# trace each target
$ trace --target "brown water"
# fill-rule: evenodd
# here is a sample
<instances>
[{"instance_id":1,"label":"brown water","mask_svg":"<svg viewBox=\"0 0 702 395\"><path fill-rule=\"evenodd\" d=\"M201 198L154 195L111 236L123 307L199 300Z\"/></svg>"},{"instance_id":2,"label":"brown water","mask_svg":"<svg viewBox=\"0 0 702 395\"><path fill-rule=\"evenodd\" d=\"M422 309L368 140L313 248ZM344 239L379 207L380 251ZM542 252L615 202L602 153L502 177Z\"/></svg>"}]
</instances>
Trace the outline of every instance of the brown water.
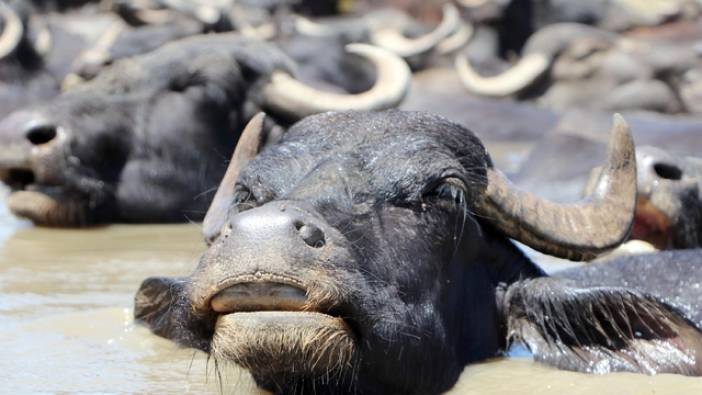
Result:
<instances>
[{"instance_id":1,"label":"brown water","mask_svg":"<svg viewBox=\"0 0 702 395\"><path fill-rule=\"evenodd\" d=\"M21 393L220 393L213 363L201 353L179 348L133 324L131 308L133 294L143 278L153 275L185 275L192 269L203 247L197 225L161 226L114 226L90 230L53 230L32 228L16 221L0 211L0 235L11 233L0 245L0 393L16 394ZM525 359L502 359L468 367L450 394L702 394L702 379L668 375L651 377L631 374L595 376L560 371L542 366ZM259 394L246 372L230 368L223 373L223 393Z\"/></svg>"}]
</instances>

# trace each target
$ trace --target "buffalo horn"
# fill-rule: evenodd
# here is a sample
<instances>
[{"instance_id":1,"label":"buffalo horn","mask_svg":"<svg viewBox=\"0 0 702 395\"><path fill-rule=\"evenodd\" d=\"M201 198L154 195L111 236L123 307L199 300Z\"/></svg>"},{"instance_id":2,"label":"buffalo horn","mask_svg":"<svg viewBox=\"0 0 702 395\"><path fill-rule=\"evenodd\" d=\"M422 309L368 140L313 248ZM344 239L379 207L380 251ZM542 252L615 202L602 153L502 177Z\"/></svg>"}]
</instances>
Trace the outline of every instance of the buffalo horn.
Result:
<instances>
[{"instance_id":1,"label":"buffalo horn","mask_svg":"<svg viewBox=\"0 0 702 395\"><path fill-rule=\"evenodd\" d=\"M635 149L628 125L620 115L615 115L608 148L607 161L592 193L579 202L571 204L559 204L541 199L512 185L502 173L492 168L488 168L488 183L484 198L478 205L478 214L489 219L495 226L510 237L546 254L578 261L593 259L600 254L616 247L628 237L633 222L637 191Z\"/></svg>"},{"instance_id":2,"label":"buffalo horn","mask_svg":"<svg viewBox=\"0 0 702 395\"><path fill-rule=\"evenodd\" d=\"M370 42L374 45L387 49L401 57L406 58L430 52L445 39L453 34L461 27L461 21L456 7L451 4L446 4L443 9L443 13L442 22L431 32L416 38L407 38L400 32L392 28L382 28L375 31L371 32Z\"/></svg>"},{"instance_id":3,"label":"buffalo horn","mask_svg":"<svg viewBox=\"0 0 702 395\"><path fill-rule=\"evenodd\" d=\"M12 8L3 2L0 2L0 16L4 21L4 28L0 36L0 59L5 57L14 52L23 37L24 31L24 27L20 18Z\"/></svg>"},{"instance_id":4,"label":"buffalo horn","mask_svg":"<svg viewBox=\"0 0 702 395\"><path fill-rule=\"evenodd\" d=\"M478 74L463 55L456 58L456 68L459 76L465 87L472 93L484 96L502 97L515 94L529 87L542 75L548 70L551 60L548 56L540 53L534 53L521 58L513 67L501 74L490 77L485 77Z\"/></svg>"},{"instance_id":5,"label":"buffalo horn","mask_svg":"<svg viewBox=\"0 0 702 395\"><path fill-rule=\"evenodd\" d=\"M203 222L203 233L205 240L209 242L216 238L227 219L227 214L233 195L236 183L241 169L251 160L255 157L261 148L263 123L265 118L265 113L259 113L250 120L243 131L237 144L228 167L207 212Z\"/></svg>"},{"instance_id":6,"label":"buffalo horn","mask_svg":"<svg viewBox=\"0 0 702 395\"><path fill-rule=\"evenodd\" d=\"M576 23L556 23L545 27L532 35L524 46L523 57L513 66L508 70L496 76L485 77L478 74L464 57L458 57L456 61L456 68L461 79L466 88L473 93L486 96L509 96L520 92L530 87L537 81L539 77L546 73L555 59L567 48L581 40L587 40L610 46L616 42L617 36L609 32L587 25Z\"/></svg>"},{"instance_id":7,"label":"buffalo horn","mask_svg":"<svg viewBox=\"0 0 702 395\"><path fill-rule=\"evenodd\" d=\"M366 44L350 44L345 47L348 52L366 57L375 64L376 72L376 81L373 87L366 91L356 94L342 94L320 91L301 82L284 72L277 71L271 75L271 80L263 88L264 106L274 112L298 119L313 114L329 111L358 110L381 110L396 107L405 97L409 88L411 80L411 73L406 63L400 58L386 50Z\"/></svg>"}]
</instances>

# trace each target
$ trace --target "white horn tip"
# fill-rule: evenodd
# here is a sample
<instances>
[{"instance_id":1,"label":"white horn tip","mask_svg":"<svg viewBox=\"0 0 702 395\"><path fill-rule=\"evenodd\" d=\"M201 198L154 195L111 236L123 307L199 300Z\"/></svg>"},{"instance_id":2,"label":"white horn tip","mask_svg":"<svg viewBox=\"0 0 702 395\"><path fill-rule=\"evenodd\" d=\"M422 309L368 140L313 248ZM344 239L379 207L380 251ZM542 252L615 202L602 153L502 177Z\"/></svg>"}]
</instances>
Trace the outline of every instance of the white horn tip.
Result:
<instances>
[{"instance_id":1,"label":"white horn tip","mask_svg":"<svg viewBox=\"0 0 702 395\"><path fill-rule=\"evenodd\" d=\"M628 129L629 127L628 123L626 121L623 116L619 113L615 113L613 116L613 124L614 128L618 130L623 129Z\"/></svg>"},{"instance_id":2,"label":"white horn tip","mask_svg":"<svg viewBox=\"0 0 702 395\"><path fill-rule=\"evenodd\" d=\"M442 9L443 17L445 19L449 19L458 18L459 16L458 10L456 6L451 3L445 3Z\"/></svg>"}]
</instances>

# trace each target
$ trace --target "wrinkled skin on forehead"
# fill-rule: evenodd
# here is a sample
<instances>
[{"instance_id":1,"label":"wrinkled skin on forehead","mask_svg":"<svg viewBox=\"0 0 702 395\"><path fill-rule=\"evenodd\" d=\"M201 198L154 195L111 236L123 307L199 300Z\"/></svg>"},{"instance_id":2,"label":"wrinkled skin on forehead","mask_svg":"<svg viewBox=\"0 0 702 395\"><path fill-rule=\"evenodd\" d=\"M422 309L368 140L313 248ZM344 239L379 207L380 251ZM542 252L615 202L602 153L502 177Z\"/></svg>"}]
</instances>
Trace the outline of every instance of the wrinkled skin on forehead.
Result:
<instances>
[{"instance_id":1,"label":"wrinkled skin on forehead","mask_svg":"<svg viewBox=\"0 0 702 395\"><path fill-rule=\"evenodd\" d=\"M279 144L267 147L239 172L225 223L191 275L180 279L153 278L145 280L135 298L135 318L159 335L208 352L220 363L236 363L248 369L259 385L278 394L300 393L435 394L448 390L468 363L499 355L513 341L533 346L537 359L568 369L590 371L589 360L612 371L699 373L694 352L702 352L702 338L695 326L667 305L639 293L619 288L582 288L562 280L546 278L493 224L494 219L475 215L477 202L485 189L490 159L479 140L469 131L440 117L410 111L328 113L309 117L291 127ZM667 351L674 357L649 364L649 358ZM646 328L646 339L635 339L630 328ZM277 294L261 292L265 290L285 290Z\"/></svg>"},{"instance_id":2,"label":"wrinkled skin on forehead","mask_svg":"<svg viewBox=\"0 0 702 395\"><path fill-rule=\"evenodd\" d=\"M44 105L34 106L8 116L0 125L0 140L6 149L0 155L0 178L10 185L37 184L36 192L8 202L13 211L43 225L79 225L110 221L169 222L202 217L212 195L202 194L217 185L242 125L259 109L251 92L254 86L276 69L290 70L291 66L287 57L267 43L224 35L194 37L143 56L118 62L90 82L76 87Z\"/></svg>"}]
</instances>

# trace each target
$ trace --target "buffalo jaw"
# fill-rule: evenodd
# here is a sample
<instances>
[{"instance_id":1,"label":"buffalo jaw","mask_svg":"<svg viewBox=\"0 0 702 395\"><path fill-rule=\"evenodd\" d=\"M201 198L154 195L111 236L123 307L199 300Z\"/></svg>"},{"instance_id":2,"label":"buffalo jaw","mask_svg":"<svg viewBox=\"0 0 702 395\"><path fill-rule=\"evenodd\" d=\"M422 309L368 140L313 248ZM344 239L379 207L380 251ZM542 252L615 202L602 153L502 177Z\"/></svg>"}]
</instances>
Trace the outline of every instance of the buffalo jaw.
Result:
<instances>
[{"instance_id":1,"label":"buffalo jaw","mask_svg":"<svg viewBox=\"0 0 702 395\"><path fill-rule=\"evenodd\" d=\"M20 217L28 219L39 225L46 226L61 226L67 223L78 225L86 223L86 209L83 205L71 203L49 193L31 190L17 191L10 194L7 201L8 207L12 213Z\"/></svg>"},{"instance_id":2,"label":"buffalo jaw","mask_svg":"<svg viewBox=\"0 0 702 395\"><path fill-rule=\"evenodd\" d=\"M356 345L351 331L343 319L316 312L266 311L257 312L241 312L219 316L217 320L211 344L211 352L217 360L233 362L251 371L257 379L266 381L270 378L294 374L314 378L326 376L330 378L338 377L343 372L351 371Z\"/></svg>"},{"instance_id":3,"label":"buffalo jaw","mask_svg":"<svg viewBox=\"0 0 702 395\"><path fill-rule=\"evenodd\" d=\"M208 296L199 304L193 278L149 278L144 281L135 297L135 319L155 333L185 346L196 348L209 353L219 363L233 363L249 370L261 387L274 390L305 382L346 383L358 359L357 338L344 319L327 313L328 308L323 300L327 292L320 288L308 289L302 286L302 282L278 275L258 273L240 276L218 283L214 296Z\"/></svg>"}]
</instances>

